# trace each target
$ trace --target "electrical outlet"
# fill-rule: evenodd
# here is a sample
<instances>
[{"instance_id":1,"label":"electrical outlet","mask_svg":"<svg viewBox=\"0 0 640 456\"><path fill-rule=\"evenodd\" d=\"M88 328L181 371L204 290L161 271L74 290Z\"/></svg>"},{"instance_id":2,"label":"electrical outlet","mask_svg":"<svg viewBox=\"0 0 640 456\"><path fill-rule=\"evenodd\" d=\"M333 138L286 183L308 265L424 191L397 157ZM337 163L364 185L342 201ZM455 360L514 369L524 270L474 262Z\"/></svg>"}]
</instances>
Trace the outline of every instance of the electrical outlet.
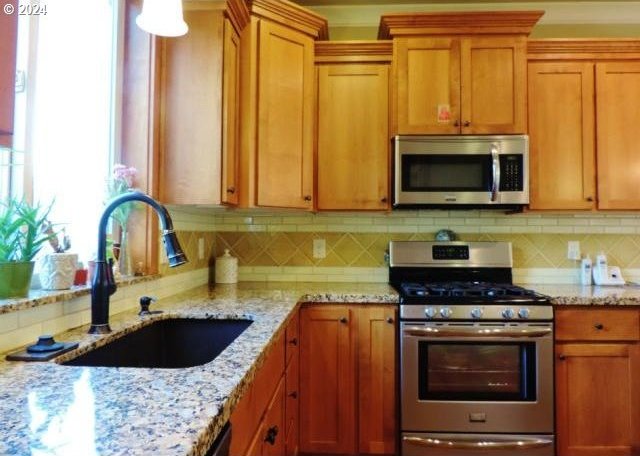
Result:
<instances>
[{"instance_id":1,"label":"electrical outlet","mask_svg":"<svg viewBox=\"0 0 640 456\"><path fill-rule=\"evenodd\" d=\"M313 257L316 259L322 259L326 257L326 243L325 239L314 239L313 242Z\"/></svg>"},{"instance_id":2,"label":"electrical outlet","mask_svg":"<svg viewBox=\"0 0 640 456\"><path fill-rule=\"evenodd\" d=\"M580 242L578 241L568 241L568 245L567 258L571 260L580 260L581 258L580 246Z\"/></svg>"},{"instance_id":3,"label":"electrical outlet","mask_svg":"<svg viewBox=\"0 0 640 456\"><path fill-rule=\"evenodd\" d=\"M205 247L204 238L199 238L198 241L198 258L199 260L203 260L204 259Z\"/></svg>"}]
</instances>

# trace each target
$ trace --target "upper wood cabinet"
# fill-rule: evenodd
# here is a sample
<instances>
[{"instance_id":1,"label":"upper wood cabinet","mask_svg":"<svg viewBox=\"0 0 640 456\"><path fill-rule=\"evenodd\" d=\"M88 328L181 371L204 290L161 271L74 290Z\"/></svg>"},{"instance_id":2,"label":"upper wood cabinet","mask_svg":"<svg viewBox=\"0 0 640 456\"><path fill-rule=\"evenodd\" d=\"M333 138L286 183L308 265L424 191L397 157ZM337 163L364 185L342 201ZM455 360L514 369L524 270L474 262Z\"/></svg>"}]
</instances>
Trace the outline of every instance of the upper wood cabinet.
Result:
<instances>
[{"instance_id":1,"label":"upper wood cabinet","mask_svg":"<svg viewBox=\"0 0 640 456\"><path fill-rule=\"evenodd\" d=\"M314 171L313 166L314 105L314 39L327 37L326 20L292 3L273 0L250 0L249 5L251 13L251 23L242 36L242 71L243 77L241 101L242 105L241 176L240 204L245 207L259 206L309 209L313 208Z\"/></svg>"},{"instance_id":2,"label":"upper wood cabinet","mask_svg":"<svg viewBox=\"0 0 640 456\"><path fill-rule=\"evenodd\" d=\"M640 311L632 309L557 309L556 314L556 386L556 408L557 456L635 456L640 446Z\"/></svg>"},{"instance_id":3,"label":"upper wood cabinet","mask_svg":"<svg viewBox=\"0 0 640 456\"><path fill-rule=\"evenodd\" d=\"M526 37L542 14L538 11L510 12L496 12L395 14L382 16L379 37L383 38L392 37L394 42L394 65L395 81L393 117L396 133L401 134L513 134L526 132Z\"/></svg>"},{"instance_id":4,"label":"upper wood cabinet","mask_svg":"<svg viewBox=\"0 0 640 456\"><path fill-rule=\"evenodd\" d=\"M10 15L2 13L0 16L0 62L3 62L0 66L0 146L6 146L10 147L12 144L13 122L15 87L16 59L17 30L18 18L17 14ZM17 11L17 0L12 0L6 3L13 5Z\"/></svg>"},{"instance_id":5,"label":"upper wood cabinet","mask_svg":"<svg viewBox=\"0 0 640 456\"><path fill-rule=\"evenodd\" d=\"M321 210L387 210L389 206L389 151L390 147L389 126L389 76L392 46L390 41L377 43L367 42L317 42L315 47L318 88L318 113L316 169L317 173L317 196L316 209Z\"/></svg>"},{"instance_id":6,"label":"upper wood cabinet","mask_svg":"<svg viewBox=\"0 0 640 456\"><path fill-rule=\"evenodd\" d=\"M242 0L226 0L203 2L186 2L184 12L185 20L189 26L189 33L182 37L163 39L159 41L161 90L160 165L160 198L163 202L173 204L195 204L212 205L237 203L239 138L240 52L239 33L249 21L248 11Z\"/></svg>"},{"instance_id":7,"label":"upper wood cabinet","mask_svg":"<svg viewBox=\"0 0 640 456\"><path fill-rule=\"evenodd\" d=\"M640 112L633 100L640 95L640 40L531 40L528 46L528 109L530 144L531 182L531 208L568 210L601 209L631 210L640 208L640 188L637 184L640 166L640 131L636 126L640 119Z\"/></svg>"},{"instance_id":8,"label":"upper wood cabinet","mask_svg":"<svg viewBox=\"0 0 640 456\"><path fill-rule=\"evenodd\" d=\"M528 115L530 142L530 209L591 209L595 207L595 126L594 103L594 64L589 62L535 62L528 65Z\"/></svg>"}]
</instances>

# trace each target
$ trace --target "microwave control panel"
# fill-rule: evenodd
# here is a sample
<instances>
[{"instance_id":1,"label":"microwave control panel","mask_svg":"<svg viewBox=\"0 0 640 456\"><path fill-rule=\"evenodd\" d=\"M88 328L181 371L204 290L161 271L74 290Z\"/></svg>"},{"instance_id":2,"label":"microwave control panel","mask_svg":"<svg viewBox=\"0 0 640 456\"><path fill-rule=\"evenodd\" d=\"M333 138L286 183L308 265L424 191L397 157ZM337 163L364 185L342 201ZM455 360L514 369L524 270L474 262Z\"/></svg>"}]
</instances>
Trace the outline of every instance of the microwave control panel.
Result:
<instances>
[{"instance_id":1,"label":"microwave control panel","mask_svg":"<svg viewBox=\"0 0 640 456\"><path fill-rule=\"evenodd\" d=\"M500 180L499 191L523 191L523 156L520 154L504 154L499 156L500 166Z\"/></svg>"}]
</instances>

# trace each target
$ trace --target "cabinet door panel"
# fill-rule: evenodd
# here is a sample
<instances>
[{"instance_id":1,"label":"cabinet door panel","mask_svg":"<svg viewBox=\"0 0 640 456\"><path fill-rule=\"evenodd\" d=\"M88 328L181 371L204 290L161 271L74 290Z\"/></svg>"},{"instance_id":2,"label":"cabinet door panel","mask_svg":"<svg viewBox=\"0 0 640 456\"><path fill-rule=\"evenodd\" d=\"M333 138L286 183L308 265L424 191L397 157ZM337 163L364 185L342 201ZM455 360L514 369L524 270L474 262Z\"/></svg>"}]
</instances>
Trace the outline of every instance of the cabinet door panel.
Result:
<instances>
[{"instance_id":1,"label":"cabinet door panel","mask_svg":"<svg viewBox=\"0 0 640 456\"><path fill-rule=\"evenodd\" d=\"M320 305L301 309L300 318L301 328L300 411L300 453L354 454L356 437L355 377L354 379L355 353L352 341L352 328L357 328L354 312L347 306Z\"/></svg>"},{"instance_id":2,"label":"cabinet door panel","mask_svg":"<svg viewBox=\"0 0 640 456\"><path fill-rule=\"evenodd\" d=\"M395 324L396 316L395 308L389 306L370 306L359 308L358 354L359 434L359 452L369 454L394 454L396 449L396 346Z\"/></svg>"},{"instance_id":3,"label":"cabinet door panel","mask_svg":"<svg viewBox=\"0 0 640 456\"><path fill-rule=\"evenodd\" d=\"M17 34L18 14L11 15L2 13L0 16L0 61L2 64L0 67L0 146L11 146L11 137L13 130L16 63L16 48ZM5 4L12 4L17 11L17 0L10 0Z\"/></svg>"},{"instance_id":4,"label":"cabinet door panel","mask_svg":"<svg viewBox=\"0 0 640 456\"><path fill-rule=\"evenodd\" d=\"M317 208L323 210L383 210L388 208L389 192L388 77L388 65L341 64L320 66L318 70L318 144L317 161L318 199Z\"/></svg>"},{"instance_id":5,"label":"cabinet door panel","mask_svg":"<svg viewBox=\"0 0 640 456\"><path fill-rule=\"evenodd\" d=\"M312 208L311 198L313 187L313 114L314 110L313 41L310 37L282 26L265 21L259 23L258 141L257 174L257 205L262 206Z\"/></svg>"},{"instance_id":6,"label":"cabinet door panel","mask_svg":"<svg viewBox=\"0 0 640 456\"><path fill-rule=\"evenodd\" d=\"M285 383L284 376L281 377L271 402L265 414L263 435L260 437L262 441L262 447L261 456L284 456L285 448L285 419L284 400Z\"/></svg>"},{"instance_id":7,"label":"cabinet door panel","mask_svg":"<svg viewBox=\"0 0 640 456\"><path fill-rule=\"evenodd\" d=\"M621 344L589 344L557 344L556 349L557 354L556 369L556 395L558 456L634 456L640 448L640 368L640 347L639 343Z\"/></svg>"},{"instance_id":8,"label":"cabinet door panel","mask_svg":"<svg viewBox=\"0 0 640 456\"><path fill-rule=\"evenodd\" d=\"M460 41L454 38L395 38L394 43L394 56L396 60L397 96L396 94L397 124L398 134L440 133L447 134L459 134L459 127L455 124L460 118ZM450 116L439 116L439 106L441 110L448 106Z\"/></svg>"},{"instance_id":9,"label":"cabinet door panel","mask_svg":"<svg viewBox=\"0 0 640 456\"><path fill-rule=\"evenodd\" d=\"M595 150L594 67L592 63L573 62L565 63L545 63L529 63L528 72L528 115L530 142L531 199L530 205L531 209L592 209L595 205Z\"/></svg>"},{"instance_id":10,"label":"cabinet door panel","mask_svg":"<svg viewBox=\"0 0 640 456\"><path fill-rule=\"evenodd\" d=\"M461 98L462 110L461 117L463 134L518 133L526 133L526 38L475 38L463 39L461 43Z\"/></svg>"},{"instance_id":11,"label":"cabinet door panel","mask_svg":"<svg viewBox=\"0 0 640 456\"><path fill-rule=\"evenodd\" d=\"M239 120L240 112L239 108L240 90L240 41L239 36L227 18L224 22L224 56L223 79L223 114L222 163L222 173L221 198L223 203L234 205L238 203L238 165L240 124Z\"/></svg>"},{"instance_id":12,"label":"cabinet door panel","mask_svg":"<svg viewBox=\"0 0 640 456\"><path fill-rule=\"evenodd\" d=\"M637 105L640 98L640 63L596 63L596 92L597 136L598 205L600 209L640 209L640 136L640 110Z\"/></svg>"}]
</instances>

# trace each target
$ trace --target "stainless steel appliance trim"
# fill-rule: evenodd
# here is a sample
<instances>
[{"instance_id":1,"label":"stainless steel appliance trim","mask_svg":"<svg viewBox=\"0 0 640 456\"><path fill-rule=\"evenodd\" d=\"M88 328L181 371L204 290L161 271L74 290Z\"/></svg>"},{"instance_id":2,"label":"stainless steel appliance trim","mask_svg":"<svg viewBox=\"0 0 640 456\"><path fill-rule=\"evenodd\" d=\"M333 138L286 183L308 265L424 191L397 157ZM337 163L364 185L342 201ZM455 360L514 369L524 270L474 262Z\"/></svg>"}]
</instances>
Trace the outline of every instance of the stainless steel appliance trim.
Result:
<instances>
[{"instance_id":1,"label":"stainless steel appliance trim","mask_svg":"<svg viewBox=\"0 0 640 456\"><path fill-rule=\"evenodd\" d=\"M427 267L431 266L446 267L500 267L509 268L513 267L512 258L512 246L510 242L443 242L421 241L390 241L389 246L389 255L390 267ZM437 245L446 246L469 246L469 259L439 260L433 258L432 247Z\"/></svg>"},{"instance_id":2,"label":"stainless steel appliance trim","mask_svg":"<svg viewBox=\"0 0 640 456\"><path fill-rule=\"evenodd\" d=\"M439 448L449 450L459 449L483 451L492 450L523 450L546 447L553 445L554 441L550 439L528 438L520 438L517 440L511 440L499 441L483 439L459 439L453 438L444 440L444 439L425 438L409 436L403 436L403 441L410 444L428 447Z\"/></svg>"},{"instance_id":3,"label":"stainless steel appliance trim","mask_svg":"<svg viewBox=\"0 0 640 456\"><path fill-rule=\"evenodd\" d=\"M538 338L548 336L552 336L553 332L551 328L535 328L511 329L475 327L466 328L436 327L423 327L409 326L403 328L403 335L418 337L425 339L434 338L434 339L455 337L468 339L469 338L491 339L510 338Z\"/></svg>"},{"instance_id":4,"label":"stainless steel appliance trim","mask_svg":"<svg viewBox=\"0 0 640 456\"><path fill-rule=\"evenodd\" d=\"M482 136L396 136L394 142L394 198L393 205L488 205L521 205L529 203L529 138L525 135L492 135ZM491 194L485 191L471 192L403 192L402 187L402 155L466 155L491 154L491 144L496 145L499 155L506 154L520 154L523 158L523 169L522 176L523 190L500 192L498 187L494 200Z\"/></svg>"},{"instance_id":5,"label":"stainless steel appliance trim","mask_svg":"<svg viewBox=\"0 0 640 456\"><path fill-rule=\"evenodd\" d=\"M497 196L499 191L500 179L500 172L499 153L497 144L491 144L492 166L492 182L491 201L494 202L497 200Z\"/></svg>"}]
</instances>

